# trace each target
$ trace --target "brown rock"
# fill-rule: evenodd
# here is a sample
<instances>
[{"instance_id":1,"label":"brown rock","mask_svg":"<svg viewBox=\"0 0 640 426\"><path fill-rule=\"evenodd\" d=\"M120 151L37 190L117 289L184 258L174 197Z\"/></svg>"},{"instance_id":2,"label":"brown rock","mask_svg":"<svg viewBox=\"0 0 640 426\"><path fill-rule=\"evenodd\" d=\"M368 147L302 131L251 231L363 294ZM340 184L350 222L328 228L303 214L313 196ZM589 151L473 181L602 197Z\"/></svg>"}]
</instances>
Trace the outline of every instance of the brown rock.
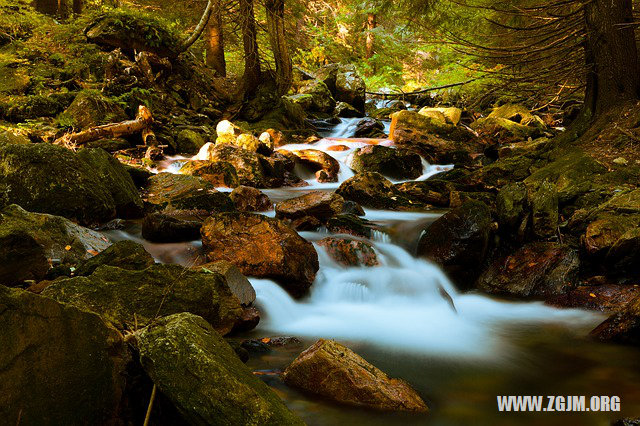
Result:
<instances>
[{"instance_id":1,"label":"brown rock","mask_svg":"<svg viewBox=\"0 0 640 426\"><path fill-rule=\"evenodd\" d=\"M338 161L322 151L313 149L307 149L303 150L292 151L298 158L300 162L311 167L313 169L318 172L322 171L322 174L317 174L318 177L321 177L321 182L337 182L340 165Z\"/></svg>"},{"instance_id":2,"label":"brown rock","mask_svg":"<svg viewBox=\"0 0 640 426\"><path fill-rule=\"evenodd\" d=\"M229 262L223 261L219 261L195 267L192 269L208 272L216 272L224 276L229 287L234 295L239 299L243 306L251 306L255 300L256 296L255 290L249 281L236 266Z\"/></svg>"},{"instance_id":3,"label":"brown rock","mask_svg":"<svg viewBox=\"0 0 640 426\"><path fill-rule=\"evenodd\" d=\"M635 286L612 284L603 284L599 285L594 285L580 286L570 290L566 293L547 300L546 303L558 307L587 309L604 312L613 312L618 310L640 295L640 287Z\"/></svg>"},{"instance_id":4,"label":"brown rock","mask_svg":"<svg viewBox=\"0 0 640 426\"><path fill-rule=\"evenodd\" d=\"M235 168L231 163L224 161L203 161L197 160L187 162L181 167L180 172L182 174L201 177L205 181L216 187L226 187L233 188L238 186L238 176Z\"/></svg>"},{"instance_id":5,"label":"brown rock","mask_svg":"<svg viewBox=\"0 0 640 426\"><path fill-rule=\"evenodd\" d=\"M239 186L231 192L230 196L238 211L247 212L262 212L272 210L273 205L268 196L256 188L244 186Z\"/></svg>"},{"instance_id":6,"label":"brown rock","mask_svg":"<svg viewBox=\"0 0 640 426\"><path fill-rule=\"evenodd\" d=\"M222 213L213 215L206 220L201 231L204 251L210 261L225 260L237 266L244 275L275 279L294 296L303 296L312 284L319 267L317 255L312 244L301 237L292 229L279 220L247 213Z\"/></svg>"},{"instance_id":7,"label":"brown rock","mask_svg":"<svg viewBox=\"0 0 640 426\"><path fill-rule=\"evenodd\" d=\"M626 227L624 222L606 218L592 222L588 225L582 241L586 253L592 256L604 256L614 245L626 231Z\"/></svg>"},{"instance_id":8,"label":"brown rock","mask_svg":"<svg viewBox=\"0 0 640 426\"><path fill-rule=\"evenodd\" d=\"M376 253L372 245L364 241L347 238L328 237L323 239L318 242L319 245L325 248L330 257L338 263L344 266L366 266L371 267L379 265Z\"/></svg>"},{"instance_id":9,"label":"brown rock","mask_svg":"<svg viewBox=\"0 0 640 426\"><path fill-rule=\"evenodd\" d=\"M342 212L344 204L344 199L336 193L320 191L314 191L307 194L275 204L276 218L282 219L295 220L309 216L318 219L321 223L325 222L330 218Z\"/></svg>"},{"instance_id":10,"label":"brown rock","mask_svg":"<svg viewBox=\"0 0 640 426\"><path fill-rule=\"evenodd\" d=\"M260 314L257 308L253 307L249 307L244 309L241 315L234 325L234 326L231 332L233 334L246 332L255 329L259 323L260 319Z\"/></svg>"},{"instance_id":11,"label":"brown rock","mask_svg":"<svg viewBox=\"0 0 640 426\"><path fill-rule=\"evenodd\" d=\"M350 149L348 146L342 145L332 145L327 148L327 151L335 151L337 152L342 151L346 151Z\"/></svg>"},{"instance_id":12,"label":"brown rock","mask_svg":"<svg viewBox=\"0 0 640 426\"><path fill-rule=\"evenodd\" d=\"M627 344L640 345L640 297L637 297L623 308L620 312L614 314L599 325L591 332L591 336L601 340Z\"/></svg>"},{"instance_id":13,"label":"brown rock","mask_svg":"<svg viewBox=\"0 0 640 426\"><path fill-rule=\"evenodd\" d=\"M415 391L404 381L390 378L383 372L346 347L334 341L321 339L312 346L299 355L286 369L283 375L285 383L345 404L381 410L398 411L427 412L428 408L425 403Z\"/></svg>"}]
</instances>

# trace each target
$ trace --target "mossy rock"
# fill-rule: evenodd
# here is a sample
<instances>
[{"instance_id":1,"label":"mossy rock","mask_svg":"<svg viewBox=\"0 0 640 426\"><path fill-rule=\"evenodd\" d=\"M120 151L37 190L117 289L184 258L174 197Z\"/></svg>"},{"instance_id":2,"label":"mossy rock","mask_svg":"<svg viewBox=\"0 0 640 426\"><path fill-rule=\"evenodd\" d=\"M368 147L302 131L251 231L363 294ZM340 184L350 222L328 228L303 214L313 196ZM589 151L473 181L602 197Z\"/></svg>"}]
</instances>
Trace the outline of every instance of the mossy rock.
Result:
<instances>
[{"instance_id":1,"label":"mossy rock","mask_svg":"<svg viewBox=\"0 0 640 426\"><path fill-rule=\"evenodd\" d=\"M234 145L227 144L221 145L206 144L206 160L217 162L226 162L232 164L236 171L238 178L238 183L242 185L261 188L267 186L267 174L264 166L267 165L265 161L261 161L262 155L248 151Z\"/></svg>"},{"instance_id":2,"label":"mossy rock","mask_svg":"<svg viewBox=\"0 0 640 426\"><path fill-rule=\"evenodd\" d=\"M496 209L500 232L510 237L517 235L522 239L529 217L529 205L528 192L526 186L521 182L515 182L506 185L501 189L496 198Z\"/></svg>"},{"instance_id":3,"label":"mossy rock","mask_svg":"<svg viewBox=\"0 0 640 426\"><path fill-rule=\"evenodd\" d=\"M137 327L144 327L157 318L181 312L190 312L203 317L220 333L225 334L229 332L242 313L240 301L233 295L224 278L221 274L192 271L177 265L153 265L143 270L128 270L111 266L100 266L91 275L57 280L43 290L42 294L53 299L99 314L106 321L119 329L133 330Z\"/></svg>"},{"instance_id":4,"label":"mossy rock","mask_svg":"<svg viewBox=\"0 0 640 426\"><path fill-rule=\"evenodd\" d=\"M539 238L549 238L556 235L559 221L558 201L558 192L556 186L549 182L545 181L533 192L529 195L532 215L532 230L535 236Z\"/></svg>"},{"instance_id":5,"label":"mossy rock","mask_svg":"<svg viewBox=\"0 0 640 426\"><path fill-rule=\"evenodd\" d=\"M75 93L53 93L46 95L35 95L23 96L12 98L7 102L0 102L0 117L12 122L23 122L27 120L42 117L55 117L72 103L76 95Z\"/></svg>"},{"instance_id":6,"label":"mossy rock","mask_svg":"<svg viewBox=\"0 0 640 426\"><path fill-rule=\"evenodd\" d=\"M74 272L78 276L86 276L91 275L99 266L112 266L128 270L143 270L155 264L154 258L146 251L142 245L129 240L124 240L115 243L93 257L79 263Z\"/></svg>"},{"instance_id":7,"label":"mossy rock","mask_svg":"<svg viewBox=\"0 0 640 426\"><path fill-rule=\"evenodd\" d=\"M0 366L0 392L3 402L0 406L0 416L5 424L52 425L108 424L117 417L124 387L125 366L128 361L128 352L120 334L108 326L96 315L29 292L0 286L0 348Z\"/></svg>"},{"instance_id":8,"label":"mossy rock","mask_svg":"<svg viewBox=\"0 0 640 426\"><path fill-rule=\"evenodd\" d=\"M79 93L71 104L63 113L71 122L75 128L82 130L99 125L124 121L127 117L123 109L119 104L112 100L103 96L101 93L92 91L84 91Z\"/></svg>"},{"instance_id":9,"label":"mossy rock","mask_svg":"<svg viewBox=\"0 0 640 426\"><path fill-rule=\"evenodd\" d=\"M196 154L205 143L206 142L202 135L197 132L193 130L187 129L182 129L178 134L176 139L177 147L176 151L180 154L188 154L192 155Z\"/></svg>"},{"instance_id":10,"label":"mossy rock","mask_svg":"<svg viewBox=\"0 0 640 426\"><path fill-rule=\"evenodd\" d=\"M161 393L170 399L189 424L260 425L303 425L304 423L291 412L274 392L242 363L232 348L203 318L187 313L180 313L159 320L139 334L140 362Z\"/></svg>"},{"instance_id":11,"label":"mossy rock","mask_svg":"<svg viewBox=\"0 0 640 426\"><path fill-rule=\"evenodd\" d=\"M0 207L15 203L30 211L59 215L75 220L84 225L102 223L113 219L116 215L116 206L110 188L101 180L92 166L83 160L80 156L65 148L48 144L10 145L0 145ZM117 169L109 171L116 175L119 173Z\"/></svg>"},{"instance_id":12,"label":"mossy rock","mask_svg":"<svg viewBox=\"0 0 640 426\"><path fill-rule=\"evenodd\" d=\"M102 234L77 225L65 218L44 214L30 213L16 205L10 205L0 210L0 284L9 285L15 285L27 280L39 281L45 278L52 265L63 265L72 266L107 248L111 244Z\"/></svg>"},{"instance_id":13,"label":"mossy rock","mask_svg":"<svg viewBox=\"0 0 640 426\"><path fill-rule=\"evenodd\" d=\"M202 179L195 176L183 175L178 175L167 173L160 173L150 178L146 191L146 201L154 206L158 209L179 210L194 210L192 209L211 211L233 211L235 207L228 194L217 191L212 184Z\"/></svg>"},{"instance_id":14,"label":"mossy rock","mask_svg":"<svg viewBox=\"0 0 640 426\"><path fill-rule=\"evenodd\" d=\"M375 172L358 173L353 177L342 183L336 192L346 200L354 201L365 207L376 209L397 210L424 210L428 208L425 204L408 198L393 185L393 183L380 174Z\"/></svg>"},{"instance_id":15,"label":"mossy rock","mask_svg":"<svg viewBox=\"0 0 640 426\"><path fill-rule=\"evenodd\" d=\"M204 161L196 160L185 163L180 169L180 173L186 175L197 176L217 187L225 187L234 188L239 186L238 174L235 168L231 163L224 161Z\"/></svg>"},{"instance_id":16,"label":"mossy rock","mask_svg":"<svg viewBox=\"0 0 640 426\"><path fill-rule=\"evenodd\" d=\"M422 161L419 155L403 149L395 149L387 147L375 145L371 145L357 149L353 154L350 167L357 172L377 172L392 179L400 180L407 179L415 179L421 176L423 171Z\"/></svg>"},{"instance_id":17,"label":"mossy rock","mask_svg":"<svg viewBox=\"0 0 640 426\"><path fill-rule=\"evenodd\" d=\"M336 105L336 100L332 97L332 93L324 82L317 80L311 80L299 89L299 94L311 96L310 110L325 113L332 113ZM290 99L295 101L294 99L288 98Z\"/></svg>"}]
</instances>

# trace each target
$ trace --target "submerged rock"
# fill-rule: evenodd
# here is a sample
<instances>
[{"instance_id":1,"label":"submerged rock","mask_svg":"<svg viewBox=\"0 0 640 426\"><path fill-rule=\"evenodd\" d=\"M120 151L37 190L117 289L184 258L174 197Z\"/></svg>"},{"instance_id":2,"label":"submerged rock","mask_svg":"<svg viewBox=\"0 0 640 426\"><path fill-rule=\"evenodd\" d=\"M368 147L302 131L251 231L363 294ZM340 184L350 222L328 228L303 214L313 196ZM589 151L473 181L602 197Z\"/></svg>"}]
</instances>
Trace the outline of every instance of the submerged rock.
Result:
<instances>
[{"instance_id":1,"label":"submerged rock","mask_svg":"<svg viewBox=\"0 0 640 426\"><path fill-rule=\"evenodd\" d=\"M386 374L349 349L335 341L320 339L312 346L300 354L286 369L283 375L285 383L322 396L341 403L378 410L395 411L428 412L428 407L411 386L402 380L389 378Z\"/></svg>"},{"instance_id":2,"label":"submerged rock","mask_svg":"<svg viewBox=\"0 0 640 426\"><path fill-rule=\"evenodd\" d=\"M477 270L486 257L488 249L493 226L490 209L482 202L471 200L459 207L450 211L434 222L430 227L425 230L418 243L417 256L433 261L444 269L456 283L464 288L471 288L477 276Z\"/></svg>"},{"instance_id":3,"label":"submerged rock","mask_svg":"<svg viewBox=\"0 0 640 426\"><path fill-rule=\"evenodd\" d=\"M142 235L147 241L162 243L181 242L198 240L200 236L200 229L202 225L202 220L195 220L185 219L171 215L158 212L149 214L145 217L142 223Z\"/></svg>"},{"instance_id":4,"label":"submerged rock","mask_svg":"<svg viewBox=\"0 0 640 426\"><path fill-rule=\"evenodd\" d=\"M329 256L335 261L343 266L352 267L366 266L369 267L378 266L379 262L375 250L371 244L365 241L348 238L327 237L319 241L317 244L324 248Z\"/></svg>"},{"instance_id":5,"label":"submerged rock","mask_svg":"<svg viewBox=\"0 0 640 426\"><path fill-rule=\"evenodd\" d=\"M103 319L119 329L134 330L138 327L143 327L157 318L181 312L190 312L203 317L221 334L229 333L242 314L241 302L234 296L224 278L221 274L192 271L177 265L154 265L142 270L127 270L116 267L106 266L98 267L90 276L56 280L41 293L61 302L68 303L82 309L98 313Z\"/></svg>"},{"instance_id":6,"label":"submerged rock","mask_svg":"<svg viewBox=\"0 0 640 426\"><path fill-rule=\"evenodd\" d=\"M97 315L24 291L0 286L0 348L0 393L1 397L0 416L6 424L40 425L45 424L111 424L117 416L124 386L124 372L128 354L121 335L115 330L107 326Z\"/></svg>"},{"instance_id":7,"label":"submerged rock","mask_svg":"<svg viewBox=\"0 0 640 426\"><path fill-rule=\"evenodd\" d=\"M270 388L253 374L241 361L231 347L203 318L187 313L180 313L159 320L138 335L141 364L162 393L167 396L190 424L205 425L304 425L302 421L293 414Z\"/></svg>"},{"instance_id":8,"label":"submerged rock","mask_svg":"<svg viewBox=\"0 0 640 426\"><path fill-rule=\"evenodd\" d=\"M146 251L142 245L129 240L124 240L115 243L96 255L78 264L75 271L75 275L80 276L86 276L91 275L99 266L112 266L129 270L143 270L155 264L154 258Z\"/></svg>"},{"instance_id":9,"label":"submerged rock","mask_svg":"<svg viewBox=\"0 0 640 426\"><path fill-rule=\"evenodd\" d=\"M72 266L90 257L107 248L111 244L102 234L77 225L62 217L28 212L16 205L11 205L0 210L0 284L9 285L16 285L26 280L38 281L43 279L54 265L63 265Z\"/></svg>"},{"instance_id":10,"label":"submerged rock","mask_svg":"<svg viewBox=\"0 0 640 426\"><path fill-rule=\"evenodd\" d=\"M421 176L423 172L422 160L419 155L408 151L404 149L397 149L376 145L369 145L365 147L357 149L353 154L350 167L357 172L376 172L392 179L400 180L415 179Z\"/></svg>"},{"instance_id":11,"label":"submerged rock","mask_svg":"<svg viewBox=\"0 0 640 426\"><path fill-rule=\"evenodd\" d=\"M526 245L510 255L496 259L492 265L486 270L478 280L477 287L488 293L511 296L537 298L546 298L563 294L577 285L577 281L579 269L579 260L577 252L565 245L555 243L535 242Z\"/></svg>"},{"instance_id":12,"label":"submerged rock","mask_svg":"<svg viewBox=\"0 0 640 426\"><path fill-rule=\"evenodd\" d=\"M301 237L292 229L279 220L248 213L222 213L213 215L206 220L201 230L203 247L210 262L224 260L234 264L246 275L274 279L293 295L298 297L305 294L313 282L319 267L317 254L312 244Z\"/></svg>"}]
</instances>

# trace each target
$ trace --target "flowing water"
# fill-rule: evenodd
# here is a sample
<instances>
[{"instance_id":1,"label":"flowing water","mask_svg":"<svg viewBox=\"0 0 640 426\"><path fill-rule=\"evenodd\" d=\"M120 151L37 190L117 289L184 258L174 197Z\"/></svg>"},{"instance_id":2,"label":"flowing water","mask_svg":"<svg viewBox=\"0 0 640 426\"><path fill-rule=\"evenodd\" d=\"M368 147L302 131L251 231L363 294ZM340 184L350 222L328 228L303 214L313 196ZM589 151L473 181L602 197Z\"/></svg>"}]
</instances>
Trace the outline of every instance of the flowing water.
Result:
<instances>
[{"instance_id":1,"label":"flowing water","mask_svg":"<svg viewBox=\"0 0 640 426\"><path fill-rule=\"evenodd\" d=\"M385 425L389 424L482 425L538 424L543 425L604 425L625 415L640 415L640 350L603 344L589 340L585 335L605 317L587 311L554 309L537 302L517 303L493 299L479 294L459 292L438 267L412 255L421 231L442 213L415 213L366 210L366 218L377 223L382 228L371 238L381 265L370 268L343 267L337 264L316 244L321 267L307 299L293 300L280 286L269 280L252 278L262 319L257 329L250 333L250 337L297 336L304 345L276 349L265 355L253 355L248 364L310 425ZM296 391L284 385L276 374L319 337L335 339L345 344L393 377L405 379L420 392L433 410L427 415L380 413L340 406ZM622 413L539 413L517 414L498 413L496 395L586 395L619 395L622 399ZM335 190L339 184L353 175L348 166L354 150L371 143L392 146L389 140L350 139L359 119L345 119L315 145L285 145L288 150L319 149L336 158L342 165L338 183L318 184L310 173L305 177L308 187L265 190L274 202L300 195L309 190ZM139 225L131 224L125 230L109 232L111 239L138 239L160 261L192 265L200 255L200 242L177 244L152 244L140 239ZM162 164L158 171L177 172L181 163L189 159L176 157ZM449 168L425 164L422 179ZM312 242L328 236L326 232L300 234ZM330 150L333 145L346 145L348 149L341 151Z\"/></svg>"}]
</instances>

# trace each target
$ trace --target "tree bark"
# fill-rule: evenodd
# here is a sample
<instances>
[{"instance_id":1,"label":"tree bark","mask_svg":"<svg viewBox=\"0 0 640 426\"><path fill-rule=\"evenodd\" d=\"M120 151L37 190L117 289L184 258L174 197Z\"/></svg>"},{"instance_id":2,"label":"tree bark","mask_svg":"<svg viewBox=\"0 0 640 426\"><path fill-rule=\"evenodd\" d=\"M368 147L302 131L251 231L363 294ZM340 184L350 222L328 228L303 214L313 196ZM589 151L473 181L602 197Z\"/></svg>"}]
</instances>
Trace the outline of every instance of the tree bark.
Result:
<instances>
[{"instance_id":1,"label":"tree bark","mask_svg":"<svg viewBox=\"0 0 640 426\"><path fill-rule=\"evenodd\" d=\"M219 0L218 0L214 6L214 10L209 21L208 30L208 41L206 51L206 59L207 65L213 69L219 77L226 77L226 69L225 52L223 32L223 26L221 4Z\"/></svg>"},{"instance_id":2,"label":"tree bark","mask_svg":"<svg viewBox=\"0 0 640 426\"><path fill-rule=\"evenodd\" d=\"M592 120L611 108L631 100L637 100L640 93L640 70L638 66L638 56L633 23L633 11L632 0L590 0L584 2L584 15L587 34L585 42L585 57L587 64L587 86L585 94L585 103L583 111L584 117Z\"/></svg>"},{"instance_id":3,"label":"tree bark","mask_svg":"<svg viewBox=\"0 0 640 426\"><path fill-rule=\"evenodd\" d=\"M190 37L182 43L182 45L179 50L179 53L185 52L189 47L194 44L201 35L208 23L213 10L213 0L209 0L201 18L199 22Z\"/></svg>"},{"instance_id":4,"label":"tree bark","mask_svg":"<svg viewBox=\"0 0 640 426\"><path fill-rule=\"evenodd\" d=\"M257 33L254 12L254 4L253 0L239 0L239 11L241 22L243 43L245 67L243 78L243 95L246 97L253 95L260 83L261 72L260 65L260 60L257 41Z\"/></svg>"},{"instance_id":5,"label":"tree bark","mask_svg":"<svg viewBox=\"0 0 640 426\"><path fill-rule=\"evenodd\" d=\"M368 59L372 58L375 52L375 36L373 31L377 26L377 16L373 13L369 13L367 19L366 27L367 31L366 38L366 58Z\"/></svg>"},{"instance_id":6,"label":"tree bark","mask_svg":"<svg viewBox=\"0 0 640 426\"><path fill-rule=\"evenodd\" d=\"M276 66L276 81L279 94L283 95L287 93L291 87L293 76L293 70L292 63L287 44L285 30L285 19L284 14L285 0L265 0L265 4L267 20L267 26Z\"/></svg>"}]
</instances>

